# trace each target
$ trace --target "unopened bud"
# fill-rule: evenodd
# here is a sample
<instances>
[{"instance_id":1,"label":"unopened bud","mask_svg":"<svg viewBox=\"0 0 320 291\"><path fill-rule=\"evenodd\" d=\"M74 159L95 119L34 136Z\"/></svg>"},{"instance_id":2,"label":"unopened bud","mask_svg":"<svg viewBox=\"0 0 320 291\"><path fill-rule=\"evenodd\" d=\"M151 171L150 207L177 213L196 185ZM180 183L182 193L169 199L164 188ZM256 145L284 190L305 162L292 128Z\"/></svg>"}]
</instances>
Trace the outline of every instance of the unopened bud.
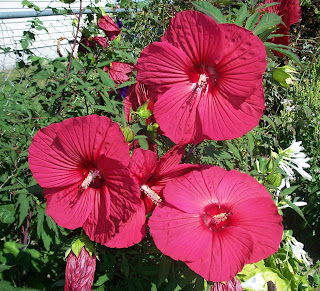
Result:
<instances>
[{"instance_id":1,"label":"unopened bud","mask_svg":"<svg viewBox=\"0 0 320 291\"><path fill-rule=\"evenodd\" d=\"M84 246L82 247L77 257L72 250L68 256L65 274L65 286L64 290L66 291L87 290L91 290L93 281L94 279L94 275L96 267L96 258L94 254L90 255Z\"/></svg>"},{"instance_id":2,"label":"unopened bud","mask_svg":"<svg viewBox=\"0 0 320 291\"><path fill-rule=\"evenodd\" d=\"M288 88L289 88L289 84L293 84L295 82L293 81L299 80L293 76L292 73L294 74L298 72L292 67L290 66L284 66L282 67L278 67L273 70L272 77L275 81L279 82L281 86Z\"/></svg>"},{"instance_id":3,"label":"unopened bud","mask_svg":"<svg viewBox=\"0 0 320 291\"><path fill-rule=\"evenodd\" d=\"M146 102L141 106L137 109L136 114L140 117L145 119L149 118L152 114L152 110L151 112L148 108L147 110L148 104L149 101Z\"/></svg>"},{"instance_id":4,"label":"unopened bud","mask_svg":"<svg viewBox=\"0 0 320 291\"><path fill-rule=\"evenodd\" d=\"M275 170L276 164L276 160L275 162L274 158L270 158L267 164L267 172L269 173L273 172L274 168Z\"/></svg>"},{"instance_id":5,"label":"unopened bud","mask_svg":"<svg viewBox=\"0 0 320 291\"><path fill-rule=\"evenodd\" d=\"M279 187L281 184L282 179L282 175L279 173L276 173L268 175L267 180L268 183L276 187Z\"/></svg>"},{"instance_id":6,"label":"unopened bud","mask_svg":"<svg viewBox=\"0 0 320 291\"><path fill-rule=\"evenodd\" d=\"M134 138L134 134L130 127L128 126L126 127L121 127L121 129L125 137L126 142L131 142Z\"/></svg>"}]
</instances>

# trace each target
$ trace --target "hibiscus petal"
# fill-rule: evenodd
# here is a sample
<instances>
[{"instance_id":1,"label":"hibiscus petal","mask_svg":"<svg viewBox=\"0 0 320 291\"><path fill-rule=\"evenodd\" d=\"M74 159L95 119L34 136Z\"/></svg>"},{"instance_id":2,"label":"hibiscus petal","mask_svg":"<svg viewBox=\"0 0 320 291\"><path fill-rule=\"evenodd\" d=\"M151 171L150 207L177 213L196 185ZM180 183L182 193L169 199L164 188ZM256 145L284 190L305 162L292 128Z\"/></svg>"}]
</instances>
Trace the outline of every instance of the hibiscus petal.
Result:
<instances>
[{"instance_id":1,"label":"hibiscus petal","mask_svg":"<svg viewBox=\"0 0 320 291\"><path fill-rule=\"evenodd\" d=\"M167 184L164 190L164 197L167 205L171 205L180 210L189 213L203 213L205 206L212 203L217 202L217 198L215 196L214 190L211 178L206 184L202 175L203 172L193 171L185 175L180 177L173 180ZM221 175L225 175L224 171ZM217 177L220 176L218 172Z\"/></svg>"},{"instance_id":2,"label":"hibiscus petal","mask_svg":"<svg viewBox=\"0 0 320 291\"><path fill-rule=\"evenodd\" d=\"M264 72L266 68L266 53L264 45L261 40L250 31L236 25L230 24L221 24L220 26L224 33L225 39L223 48L224 54L223 58L215 67L218 73L218 84L217 93L232 98L246 98L252 95L258 86L261 86L262 78Z\"/></svg>"},{"instance_id":3,"label":"hibiscus petal","mask_svg":"<svg viewBox=\"0 0 320 291\"><path fill-rule=\"evenodd\" d=\"M200 94L198 91L194 90L192 85L180 84L182 85L177 85L166 91L154 105L154 115L156 120L164 134L177 144L186 144L192 142L195 138L197 132L201 130L200 124L196 121L197 107L200 98Z\"/></svg>"},{"instance_id":4,"label":"hibiscus petal","mask_svg":"<svg viewBox=\"0 0 320 291\"><path fill-rule=\"evenodd\" d=\"M66 120L62 123L60 129L57 133L57 137L54 144L57 148L61 147L70 158L75 161L81 163L85 163L95 161L100 155L105 154L109 157L121 160L126 166L129 162L130 157L129 153L129 149L119 125L108 118L103 116L89 115L89 116L73 118Z\"/></svg>"},{"instance_id":5,"label":"hibiscus petal","mask_svg":"<svg viewBox=\"0 0 320 291\"><path fill-rule=\"evenodd\" d=\"M134 150L130 160L129 167L129 169L134 176L137 180L139 184L139 185L143 185L153 172L154 171L157 159L157 154L151 151L142 149L139 148Z\"/></svg>"},{"instance_id":6,"label":"hibiscus petal","mask_svg":"<svg viewBox=\"0 0 320 291\"><path fill-rule=\"evenodd\" d=\"M133 213L129 220L124 223L120 222L119 227L113 238L104 243L105 246L112 248L126 248L138 243L145 237L146 233L146 216L144 204L142 200L141 201L140 206L137 211Z\"/></svg>"},{"instance_id":7,"label":"hibiscus petal","mask_svg":"<svg viewBox=\"0 0 320 291\"><path fill-rule=\"evenodd\" d=\"M250 234L244 230L234 227L229 227L220 232L213 232L211 240L208 240L207 247L203 249L202 253L198 252L200 258L192 262L186 262L189 267L208 281L220 282L229 280L242 270L243 266L247 263L253 248L253 240Z\"/></svg>"},{"instance_id":8,"label":"hibiscus petal","mask_svg":"<svg viewBox=\"0 0 320 291\"><path fill-rule=\"evenodd\" d=\"M92 210L96 198L94 197L99 196L99 191L92 188L89 188L82 193L79 192L78 184L75 184L65 188L58 188L44 189L44 194L47 201L46 213L55 220L58 225L69 229L74 229L82 227Z\"/></svg>"},{"instance_id":9,"label":"hibiscus petal","mask_svg":"<svg viewBox=\"0 0 320 291\"><path fill-rule=\"evenodd\" d=\"M32 140L28 156L29 166L35 179L36 179L40 186L49 188L56 187L63 187L75 184L76 183L83 179L82 175L78 170L79 164L76 162L69 156L65 154L62 148L57 147L53 148L52 145L53 141L56 137L57 131L61 128L61 124L56 123L49 126L38 131Z\"/></svg>"},{"instance_id":10,"label":"hibiscus petal","mask_svg":"<svg viewBox=\"0 0 320 291\"><path fill-rule=\"evenodd\" d=\"M201 225L199 214L190 214L182 212L177 209L164 206L163 208L156 207L149 221L150 232L156 245L162 253L171 257L176 260L180 260L184 261L189 260L196 260L203 251L209 247L208 242L212 240L212 233Z\"/></svg>"},{"instance_id":11,"label":"hibiscus petal","mask_svg":"<svg viewBox=\"0 0 320 291\"><path fill-rule=\"evenodd\" d=\"M102 186L97 193L99 194L95 196L94 204L92 208L92 211L85 222L83 228L87 235L89 236L90 240L103 244L114 236L115 232L115 227L116 221L111 220L110 215L110 195L107 187Z\"/></svg>"},{"instance_id":12,"label":"hibiscus petal","mask_svg":"<svg viewBox=\"0 0 320 291\"><path fill-rule=\"evenodd\" d=\"M108 158L103 155L102 154L97 161L98 168L101 173L102 177L103 184L108 190L108 194L110 197L110 216L115 220L124 222L128 220L134 211L135 212L137 210L140 204L140 189L136 179L133 178L128 168L123 164L120 161Z\"/></svg>"},{"instance_id":13,"label":"hibiscus petal","mask_svg":"<svg viewBox=\"0 0 320 291\"><path fill-rule=\"evenodd\" d=\"M222 50L221 50L223 38L219 25L211 18L199 12L193 11L185 11L177 14L172 20L161 41L167 41L176 47L184 51L194 64L200 64L205 63L209 65L213 65L220 61L222 57Z\"/></svg>"},{"instance_id":14,"label":"hibiscus petal","mask_svg":"<svg viewBox=\"0 0 320 291\"><path fill-rule=\"evenodd\" d=\"M249 260L248 263L254 263L260 261L260 260L269 256L277 251L281 240L283 231L282 221L282 217L278 214L278 210L271 198L272 197L261 198L263 197L258 197L243 201L237 204L231 209L232 213L232 225L241 228L252 235L256 242Z\"/></svg>"},{"instance_id":15,"label":"hibiscus petal","mask_svg":"<svg viewBox=\"0 0 320 291\"><path fill-rule=\"evenodd\" d=\"M203 133L208 139L221 140L226 140L240 137L248 132L258 125L265 108L264 103L263 87L261 85L250 97L245 99L245 100L233 97L217 96L208 96L208 98L201 98L198 107L198 115L201 122ZM194 143L198 142L196 139Z\"/></svg>"},{"instance_id":16,"label":"hibiscus petal","mask_svg":"<svg viewBox=\"0 0 320 291\"><path fill-rule=\"evenodd\" d=\"M137 80L142 83L148 86L148 89L151 89L157 92L163 93L174 85L189 83L189 78L187 73L193 66L190 60L185 53L167 42L156 42L146 47L141 53L136 67L137 71Z\"/></svg>"}]
</instances>

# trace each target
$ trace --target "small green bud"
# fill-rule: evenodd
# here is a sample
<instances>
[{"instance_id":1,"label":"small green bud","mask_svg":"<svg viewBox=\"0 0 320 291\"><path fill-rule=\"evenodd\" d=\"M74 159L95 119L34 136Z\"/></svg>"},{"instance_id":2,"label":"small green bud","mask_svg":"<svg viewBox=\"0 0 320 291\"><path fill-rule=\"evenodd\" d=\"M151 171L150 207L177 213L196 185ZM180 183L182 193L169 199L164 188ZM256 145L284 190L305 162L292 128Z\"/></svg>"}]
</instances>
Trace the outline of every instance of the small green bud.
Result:
<instances>
[{"instance_id":1,"label":"small green bud","mask_svg":"<svg viewBox=\"0 0 320 291\"><path fill-rule=\"evenodd\" d=\"M119 44L121 40L121 35L119 35L114 39L114 43L115 42Z\"/></svg>"},{"instance_id":2,"label":"small green bud","mask_svg":"<svg viewBox=\"0 0 320 291\"><path fill-rule=\"evenodd\" d=\"M75 28L76 27L78 26L78 22L79 22L77 18L74 18L72 22L72 24Z\"/></svg>"},{"instance_id":3,"label":"small green bud","mask_svg":"<svg viewBox=\"0 0 320 291\"><path fill-rule=\"evenodd\" d=\"M66 4L70 4L76 1L74 0L60 0L60 2L62 2Z\"/></svg>"},{"instance_id":4,"label":"small green bud","mask_svg":"<svg viewBox=\"0 0 320 291\"><path fill-rule=\"evenodd\" d=\"M148 104L149 101L146 102L141 106L137 109L136 114L140 117L145 119L149 118L152 114L152 110L151 112L148 108L147 110Z\"/></svg>"},{"instance_id":5,"label":"small green bud","mask_svg":"<svg viewBox=\"0 0 320 291\"><path fill-rule=\"evenodd\" d=\"M268 162L267 165L267 172L269 173L273 172L274 168L275 170L276 165L277 165L275 160L273 160L275 159L271 157Z\"/></svg>"},{"instance_id":6,"label":"small green bud","mask_svg":"<svg viewBox=\"0 0 320 291\"><path fill-rule=\"evenodd\" d=\"M281 184L282 179L282 175L279 173L276 173L268 175L267 180L268 183L276 187L279 187Z\"/></svg>"},{"instance_id":7,"label":"small green bud","mask_svg":"<svg viewBox=\"0 0 320 291\"><path fill-rule=\"evenodd\" d=\"M289 88L289 84L293 84L295 82L293 81L299 80L290 73L297 73L297 72L293 67L289 66L284 66L282 67L278 67L273 70L272 77L275 81L279 82L281 86L288 88Z\"/></svg>"},{"instance_id":8,"label":"small green bud","mask_svg":"<svg viewBox=\"0 0 320 291\"><path fill-rule=\"evenodd\" d=\"M130 127L128 126L126 127L121 127L121 129L125 137L126 142L131 142L134 138L134 134Z\"/></svg>"}]
</instances>

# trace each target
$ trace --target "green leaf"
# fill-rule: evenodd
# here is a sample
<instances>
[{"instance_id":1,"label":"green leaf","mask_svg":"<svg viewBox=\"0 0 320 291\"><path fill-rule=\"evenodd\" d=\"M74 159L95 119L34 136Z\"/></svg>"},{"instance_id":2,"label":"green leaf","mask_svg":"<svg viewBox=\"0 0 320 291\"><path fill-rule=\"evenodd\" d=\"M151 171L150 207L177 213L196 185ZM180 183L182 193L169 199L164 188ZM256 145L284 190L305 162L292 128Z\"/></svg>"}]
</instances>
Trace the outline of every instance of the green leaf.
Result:
<instances>
[{"instance_id":1,"label":"green leaf","mask_svg":"<svg viewBox=\"0 0 320 291\"><path fill-rule=\"evenodd\" d=\"M16 205L16 209L18 209L19 215L19 227L20 227L27 216L30 208L30 203L31 205L32 201L31 195L27 194L20 194L18 197Z\"/></svg>"},{"instance_id":2,"label":"green leaf","mask_svg":"<svg viewBox=\"0 0 320 291\"><path fill-rule=\"evenodd\" d=\"M282 197L283 201L284 201L293 209L299 214L306 223L308 223L301 209L297 206L291 201L287 199L283 198Z\"/></svg>"},{"instance_id":3,"label":"green leaf","mask_svg":"<svg viewBox=\"0 0 320 291\"><path fill-rule=\"evenodd\" d=\"M261 13L257 12L255 13L248 18L246 23L245 28L252 31L256 24L259 20L260 14Z\"/></svg>"},{"instance_id":4,"label":"green leaf","mask_svg":"<svg viewBox=\"0 0 320 291\"><path fill-rule=\"evenodd\" d=\"M272 27L275 27L281 23L281 17L279 16L275 13L268 13L263 15L256 27L252 30L255 35L258 35L262 33Z\"/></svg>"},{"instance_id":5,"label":"green leaf","mask_svg":"<svg viewBox=\"0 0 320 291\"><path fill-rule=\"evenodd\" d=\"M247 4L244 4L244 6L243 4L239 10L238 9L237 16L234 23L237 25L242 26L242 25L244 21L248 15L247 6Z\"/></svg>"},{"instance_id":6,"label":"green leaf","mask_svg":"<svg viewBox=\"0 0 320 291\"><path fill-rule=\"evenodd\" d=\"M42 233L42 237L43 243L47 251L50 251L50 246L52 242L52 238L44 231Z\"/></svg>"},{"instance_id":7,"label":"green leaf","mask_svg":"<svg viewBox=\"0 0 320 291\"><path fill-rule=\"evenodd\" d=\"M172 260L168 257L164 255L161 258L159 269L158 278L159 280L157 286L159 287L164 283L166 278L168 277L172 263Z\"/></svg>"},{"instance_id":8,"label":"green leaf","mask_svg":"<svg viewBox=\"0 0 320 291\"><path fill-rule=\"evenodd\" d=\"M129 274L129 265L128 260L125 253L122 253L122 262L121 264L122 270L126 278L128 278Z\"/></svg>"},{"instance_id":9,"label":"green leaf","mask_svg":"<svg viewBox=\"0 0 320 291\"><path fill-rule=\"evenodd\" d=\"M14 222L15 220L14 213L15 215L14 206L13 204L8 204L6 205L1 205L0 208L0 219L1 223L10 224Z\"/></svg>"},{"instance_id":10,"label":"green leaf","mask_svg":"<svg viewBox=\"0 0 320 291\"><path fill-rule=\"evenodd\" d=\"M227 145L229 149L238 160L242 161L242 157L239 151L232 143L228 142L227 141Z\"/></svg>"},{"instance_id":11,"label":"green leaf","mask_svg":"<svg viewBox=\"0 0 320 291\"><path fill-rule=\"evenodd\" d=\"M138 141L141 148L147 150L149 149L149 147L146 137L142 138L139 138Z\"/></svg>"},{"instance_id":12,"label":"green leaf","mask_svg":"<svg viewBox=\"0 0 320 291\"><path fill-rule=\"evenodd\" d=\"M226 23L226 19L218 8L217 8L210 3L205 1L195 1L191 3L200 11L204 13L215 20L218 23Z\"/></svg>"},{"instance_id":13,"label":"green leaf","mask_svg":"<svg viewBox=\"0 0 320 291\"><path fill-rule=\"evenodd\" d=\"M103 274L105 275L100 276L97 281L92 285L96 286L100 286L104 284L106 282L110 280L107 274Z\"/></svg>"},{"instance_id":14,"label":"green leaf","mask_svg":"<svg viewBox=\"0 0 320 291\"><path fill-rule=\"evenodd\" d=\"M103 83L104 84L110 87L114 90L115 90L115 85L114 81L110 78L108 74L101 69L98 69L99 74L101 79Z\"/></svg>"},{"instance_id":15,"label":"green leaf","mask_svg":"<svg viewBox=\"0 0 320 291\"><path fill-rule=\"evenodd\" d=\"M288 195L294 192L299 186L292 186L292 187L284 189L285 190L281 191L280 196L281 197Z\"/></svg>"},{"instance_id":16,"label":"green leaf","mask_svg":"<svg viewBox=\"0 0 320 291\"><path fill-rule=\"evenodd\" d=\"M265 120L266 121L272 126L275 131L276 131L276 126L274 122L273 123L272 119L265 115L263 115L261 119Z\"/></svg>"},{"instance_id":17,"label":"green leaf","mask_svg":"<svg viewBox=\"0 0 320 291\"><path fill-rule=\"evenodd\" d=\"M303 67L303 66L298 57L298 56L291 51L290 52L289 47L283 45L275 44L269 42L265 42L264 44L266 48L277 51L288 57L300 66Z\"/></svg>"},{"instance_id":18,"label":"green leaf","mask_svg":"<svg viewBox=\"0 0 320 291\"><path fill-rule=\"evenodd\" d=\"M248 149L251 156L255 145L254 140L254 139L251 133L249 133L251 132L247 133L247 135L246 135L248 139Z\"/></svg>"},{"instance_id":19,"label":"green leaf","mask_svg":"<svg viewBox=\"0 0 320 291\"><path fill-rule=\"evenodd\" d=\"M81 63L74 59L72 59L72 63L71 63L74 68L79 71L82 71L84 67L83 67Z\"/></svg>"}]
</instances>

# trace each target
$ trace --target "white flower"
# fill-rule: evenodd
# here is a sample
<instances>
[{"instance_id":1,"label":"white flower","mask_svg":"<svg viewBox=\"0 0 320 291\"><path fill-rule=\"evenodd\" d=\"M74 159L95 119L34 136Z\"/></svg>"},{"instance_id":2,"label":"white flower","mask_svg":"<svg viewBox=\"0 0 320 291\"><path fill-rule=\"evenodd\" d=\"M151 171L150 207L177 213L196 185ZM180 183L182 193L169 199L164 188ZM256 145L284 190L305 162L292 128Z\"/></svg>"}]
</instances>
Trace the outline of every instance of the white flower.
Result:
<instances>
[{"instance_id":1,"label":"white flower","mask_svg":"<svg viewBox=\"0 0 320 291\"><path fill-rule=\"evenodd\" d=\"M302 261L302 259L305 264L305 265L310 266L312 263L309 258L308 260L306 256L307 253L303 250L304 244L298 241L293 237L292 236L288 238L288 243L291 248L294 257L295 257L300 261Z\"/></svg>"},{"instance_id":2,"label":"white flower","mask_svg":"<svg viewBox=\"0 0 320 291\"><path fill-rule=\"evenodd\" d=\"M241 285L243 288L247 288L252 289L258 291L262 290L263 291L266 289L264 287L266 283L262 275L262 273L259 273L249 279L243 283L241 283Z\"/></svg>"},{"instance_id":3,"label":"white flower","mask_svg":"<svg viewBox=\"0 0 320 291\"><path fill-rule=\"evenodd\" d=\"M285 179L286 187L290 189L290 180L294 179L295 176L293 170L296 170L304 179L312 180L312 176L303 169L311 166L307 163L310 159L303 153L304 148L305 147L301 146L302 141L296 142L294 138L292 144L288 148L284 150L280 150L279 154L280 158L279 164L280 168L288 175Z\"/></svg>"}]
</instances>

